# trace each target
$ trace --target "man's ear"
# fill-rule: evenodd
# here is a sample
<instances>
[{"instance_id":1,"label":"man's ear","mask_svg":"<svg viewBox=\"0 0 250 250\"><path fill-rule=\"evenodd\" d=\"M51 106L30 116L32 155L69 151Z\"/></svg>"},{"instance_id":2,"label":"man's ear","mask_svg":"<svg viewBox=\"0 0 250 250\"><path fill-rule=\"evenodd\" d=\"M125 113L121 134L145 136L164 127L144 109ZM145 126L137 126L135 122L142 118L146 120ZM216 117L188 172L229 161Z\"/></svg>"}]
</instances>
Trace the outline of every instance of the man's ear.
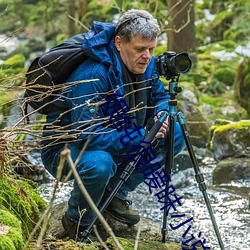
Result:
<instances>
[{"instance_id":1,"label":"man's ear","mask_svg":"<svg viewBox=\"0 0 250 250\"><path fill-rule=\"evenodd\" d=\"M115 39L115 45L117 50L120 51L121 44L122 42L120 36L116 36Z\"/></svg>"}]
</instances>

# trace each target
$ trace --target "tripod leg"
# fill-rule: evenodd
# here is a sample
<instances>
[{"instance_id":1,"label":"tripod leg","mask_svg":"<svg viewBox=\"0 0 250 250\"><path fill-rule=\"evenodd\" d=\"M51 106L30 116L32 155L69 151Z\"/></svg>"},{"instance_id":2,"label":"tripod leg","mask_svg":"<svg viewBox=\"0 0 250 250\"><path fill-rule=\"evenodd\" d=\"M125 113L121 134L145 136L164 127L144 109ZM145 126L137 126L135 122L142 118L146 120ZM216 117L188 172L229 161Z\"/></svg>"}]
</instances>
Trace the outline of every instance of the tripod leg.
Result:
<instances>
[{"instance_id":1,"label":"tripod leg","mask_svg":"<svg viewBox=\"0 0 250 250\"><path fill-rule=\"evenodd\" d=\"M187 130L183 114L180 112L178 112L177 115L178 120L181 127L186 144L189 155L194 168L196 181L197 181L199 188L203 195L209 214L218 240L221 250L225 249L222 241L218 227L213 213L212 209L206 190L206 184L205 184L203 175L200 170L198 164L197 160L194 153L190 140L188 131Z\"/></svg>"},{"instance_id":2,"label":"tripod leg","mask_svg":"<svg viewBox=\"0 0 250 250\"><path fill-rule=\"evenodd\" d=\"M171 178L171 174L174 164L174 127L175 119L173 115L171 114L170 114L168 120L169 118L169 128L168 135L166 140L167 152L166 157L165 170L169 177ZM162 231L162 242L165 243L166 241L166 235L168 230L167 227L167 207L165 207L163 213L163 223L161 233ZM166 191L169 186L169 182L166 182L165 187ZM168 199L166 195L164 199L165 205L168 201Z\"/></svg>"}]
</instances>

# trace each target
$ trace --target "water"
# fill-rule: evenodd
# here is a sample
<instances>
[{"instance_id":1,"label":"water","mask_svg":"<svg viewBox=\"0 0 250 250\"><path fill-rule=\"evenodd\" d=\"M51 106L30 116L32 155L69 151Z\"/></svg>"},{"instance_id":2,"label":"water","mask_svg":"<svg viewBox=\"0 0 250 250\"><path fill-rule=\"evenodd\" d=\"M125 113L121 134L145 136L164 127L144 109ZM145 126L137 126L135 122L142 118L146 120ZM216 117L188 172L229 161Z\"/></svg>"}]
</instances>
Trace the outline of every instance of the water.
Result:
<instances>
[{"instance_id":1,"label":"water","mask_svg":"<svg viewBox=\"0 0 250 250\"><path fill-rule=\"evenodd\" d=\"M215 166L213 159L207 158L203 160L201 170L204 176L207 188L207 192L219 230L223 242L226 250L235 250L250 249L250 203L249 199L250 187L250 180L233 182L226 184L216 186L212 185L212 171ZM169 224L176 226L183 222L189 218L193 217L191 224L192 226L185 239L189 239L192 232L196 239L194 242L198 240L198 232L202 232L200 239L206 239L205 246L215 250L220 249L216 235L202 194L199 190L194 175L194 171L192 167L178 172L173 175L171 183L176 189L175 194L182 197L181 202L181 206L176 205L177 211L170 210L170 215L185 214L185 218L177 218L171 219L169 215L167 223L169 230L167 238L177 242L183 241L182 236L190 223L184 225L175 230L169 229ZM159 232L162 225L163 211L159 210L165 205L159 202L155 195L159 190L150 195L148 187L144 182L138 187L137 192L133 192L130 197L133 201L132 207L139 211L140 215L149 219L155 224L159 226ZM68 199L72 186L71 182L60 187L55 202L58 203ZM53 187L53 182L51 183L40 185L40 191L45 200L49 201Z\"/></svg>"}]
</instances>

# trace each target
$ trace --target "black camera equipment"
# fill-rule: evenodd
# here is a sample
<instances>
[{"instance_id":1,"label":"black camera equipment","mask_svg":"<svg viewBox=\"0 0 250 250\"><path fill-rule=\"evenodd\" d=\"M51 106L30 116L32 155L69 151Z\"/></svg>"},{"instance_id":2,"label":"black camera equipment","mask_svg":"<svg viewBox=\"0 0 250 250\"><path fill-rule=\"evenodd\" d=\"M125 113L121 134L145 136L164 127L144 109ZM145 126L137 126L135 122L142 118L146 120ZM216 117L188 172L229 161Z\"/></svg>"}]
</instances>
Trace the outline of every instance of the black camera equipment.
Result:
<instances>
[{"instance_id":1,"label":"black camera equipment","mask_svg":"<svg viewBox=\"0 0 250 250\"><path fill-rule=\"evenodd\" d=\"M169 106L168 121L169 125L169 129L168 134L166 138L166 145L168 150L166 152L165 170L168 175L171 176L174 165L174 124L177 120L180 124L183 135L190 158L194 168L195 173L195 177L200 190L202 193L216 234L221 250L225 250L219 231L213 212L206 190L206 186L203 175L201 172L190 141L189 134L187 130L183 114L181 112L177 112L177 104L176 95L182 91L182 88L178 86L179 77L180 73L186 73L190 70L192 63L189 57L186 53L178 54L177 56L175 52L166 52L158 58L156 67L157 65L158 74L165 76L166 80L170 80L169 85L169 89L168 91L170 95ZM166 225L167 223L167 211L168 207L166 205L163 212L162 240L164 244L166 241L166 234L168 230ZM168 196L165 196L165 205L168 201ZM169 186L169 182L166 182L166 190Z\"/></svg>"},{"instance_id":2,"label":"black camera equipment","mask_svg":"<svg viewBox=\"0 0 250 250\"><path fill-rule=\"evenodd\" d=\"M182 73L186 73L191 69L192 63L192 62L187 53L184 53L176 54L176 52L171 51L167 51L161 55L157 58L156 65L157 73L162 76L163 76L168 80L178 76Z\"/></svg>"}]
</instances>

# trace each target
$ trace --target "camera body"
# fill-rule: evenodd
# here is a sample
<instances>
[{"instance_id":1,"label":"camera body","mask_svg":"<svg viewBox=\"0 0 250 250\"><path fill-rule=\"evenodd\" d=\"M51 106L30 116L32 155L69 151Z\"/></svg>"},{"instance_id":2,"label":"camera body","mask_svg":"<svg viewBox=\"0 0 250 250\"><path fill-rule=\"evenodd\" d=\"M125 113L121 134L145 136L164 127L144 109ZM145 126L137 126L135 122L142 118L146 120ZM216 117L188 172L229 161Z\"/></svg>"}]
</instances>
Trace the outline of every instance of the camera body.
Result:
<instances>
[{"instance_id":1,"label":"camera body","mask_svg":"<svg viewBox=\"0 0 250 250\"><path fill-rule=\"evenodd\" d=\"M177 54L173 51L169 51L165 52L157 58L156 62L156 66L157 72L160 76L165 76L168 80L178 76L182 73L187 73L190 69L192 65L192 62L190 58L187 53L183 53Z\"/></svg>"}]
</instances>

